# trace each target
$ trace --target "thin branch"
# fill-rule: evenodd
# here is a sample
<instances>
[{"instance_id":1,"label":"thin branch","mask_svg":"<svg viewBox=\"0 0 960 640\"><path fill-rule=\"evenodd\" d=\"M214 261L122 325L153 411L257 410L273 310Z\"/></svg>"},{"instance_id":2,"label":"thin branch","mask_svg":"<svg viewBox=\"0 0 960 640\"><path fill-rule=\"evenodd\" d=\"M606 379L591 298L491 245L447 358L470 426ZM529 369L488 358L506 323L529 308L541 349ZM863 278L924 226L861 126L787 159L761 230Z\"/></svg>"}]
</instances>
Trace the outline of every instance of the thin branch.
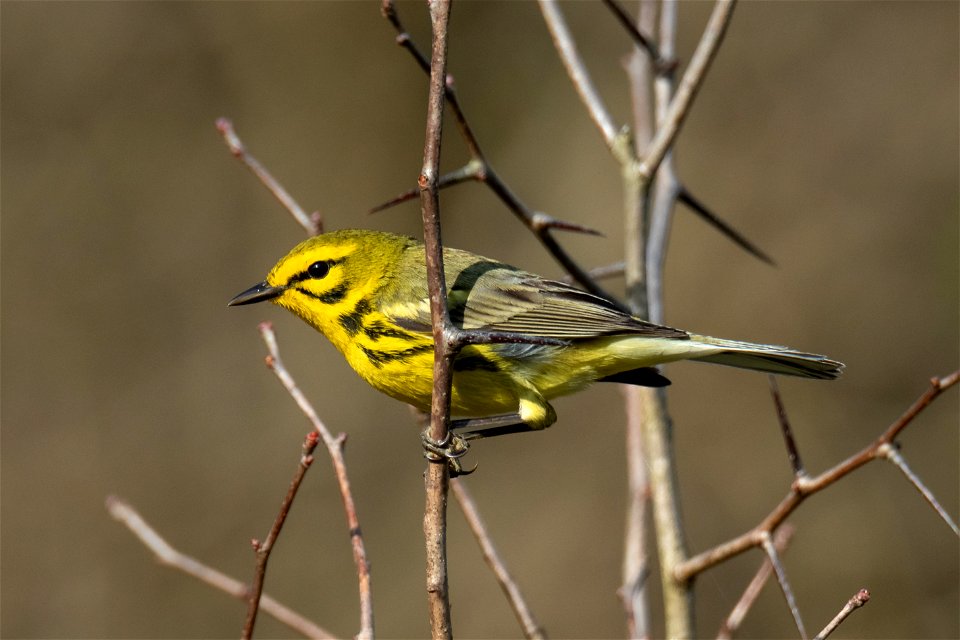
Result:
<instances>
[{"instance_id":1,"label":"thin branch","mask_svg":"<svg viewBox=\"0 0 960 640\"><path fill-rule=\"evenodd\" d=\"M644 456L642 418L642 400L637 387L623 385L626 409L626 454L628 481L628 498L622 576L623 582L618 592L623 603L629 638L650 638L650 616L647 585L650 572L647 533L651 490Z\"/></svg>"},{"instance_id":2,"label":"thin branch","mask_svg":"<svg viewBox=\"0 0 960 640\"><path fill-rule=\"evenodd\" d=\"M753 606L773 572L773 565L768 556L764 560L742 595L723 623L717 635L717 640L730 640L742 623L746 615ZM781 554L786 550L795 531L794 527L787 522L778 529L774 536L773 542L776 549Z\"/></svg>"},{"instance_id":3,"label":"thin branch","mask_svg":"<svg viewBox=\"0 0 960 640\"><path fill-rule=\"evenodd\" d=\"M457 479L451 482L452 491L462 510L465 518L479 545L485 560L493 572L523 630L525 638L541 639L546 637L545 632L534 617L516 582L506 567L495 546L470 492L462 479Z\"/></svg>"},{"instance_id":4,"label":"thin branch","mask_svg":"<svg viewBox=\"0 0 960 640\"><path fill-rule=\"evenodd\" d=\"M814 640L824 640L855 610L866 604L870 598L870 592L866 589L862 589L852 596L836 616L816 636Z\"/></svg>"},{"instance_id":5,"label":"thin branch","mask_svg":"<svg viewBox=\"0 0 960 640\"><path fill-rule=\"evenodd\" d=\"M912 423L914 419L940 395L960 381L960 371L955 371L947 376L931 379L929 388L894 422L874 441L858 452L815 477L805 476L795 479L787 496L756 526L745 533L687 560L673 571L677 580L687 580L713 566L762 543L763 537L774 530L808 497L826 488L872 460L886 457L884 445L891 445L902 430Z\"/></svg>"},{"instance_id":6,"label":"thin branch","mask_svg":"<svg viewBox=\"0 0 960 640\"><path fill-rule=\"evenodd\" d=\"M445 174L438 179L438 188L442 189L469 181L482 181L483 164L476 160L470 160L466 165L452 172ZM402 203L419 198L420 191L419 186L407 190L389 200L370 209L368 213L378 213Z\"/></svg>"},{"instance_id":7,"label":"thin branch","mask_svg":"<svg viewBox=\"0 0 960 640\"><path fill-rule=\"evenodd\" d=\"M658 124L657 132L644 154L643 160L636 165L635 170L642 180L650 181L668 151L671 147L679 130L689 111L690 106L721 43L727 27L732 16L735 0L717 0L708 22L662 122Z\"/></svg>"},{"instance_id":8,"label":"thin branch","mask_svg":"<svg viewBox=\"0 0 960 640\"><path fill-rule=\"evenodd\" d=\"M960 536L960 532L957 525L942 506L930 490L910 468L894 443L881 445L878 451L879 455L883 457L896 466L919 492L956 535Z\"/></svg>"},{"instance_id":9,"label":"thin branch","mask_svg":"<svg viewBox=\"0 0 960 640\"><path fill-rule=\"evenodd\" d=\"M633 386L623 387L625 401L625 443L628 497L622 574L623 582L619 591L625 610L628 638L645 639L651 637L648 579L650 571L650 543L647 537L648 523L651 517L652 484L645 439L644 406L651 402L650 393ZM647 312L646 271L644 265L647 239L646 208L648 204L643 188L624 171L624 215L625 249L624 273L628 303L632 312ZM633 124L637 139L646 142L653 132L651 78L648 60L635 48L626 65L633 110ZM640 4L637 32L653 32L655 28L656 5L649 0ZM656 539L659 548L660 530L657 522ZM665 572L661 569L661 581Z\"/></svg>"},{"instance_id":10,"label":"thin branch","mask_svg":"<svg viewBox=\"0 0 960 640\"><path fill-rule=\"evenodd\" d=\"M631 479L639 465L646 466L659 561L666 636L686 639L694 635L692 585L674 577L673 568L683 562L687 556L679 503L679 496L666 393L661 389L637 388L628 390L627 421L628 462ZM660 194L659 204L650 198L650 181L630 169L636 164L636 152L626 139L612 151L621 163L624 187L626 286L631 311L642 317L651 318L650 313L662 308L660 279L663 273L649 270L649 265L666 251L666 234L653 234L650 224L651 207L669 207L669 199ZM645 124L655 112L649 67L635 50L628 68L635 123L638 132L648 132L652 129ZM641 30L652 33L655 15L653 2L641 5ZM635 549L640 532L636 526L628 529L627 550ZM641 448L632 443L641 438L643 460L639 459ZM661 53L672 46L660 40ZM634 633L640 635L650 633L638 626ZM638 498L636 489L631 486L634 504ZM636 144L646 146L645 141L638 139ZM671 29L666 35L668 41L672 39Z\"/></svg>"},{"instance_id":11,"label":"thin branch","mask_svg":"<svg viewBox=\"0 0 960 640\"><path fill-rule=\"evenodd\" d=\"M434 344L434 378L429 436L434 443L447 444L449 435L452 362L456 352L447 341L446 329L451 326L446 300L446 288L443 264L438 186L447 59L447 44L450 0L428 0L433 37L423 162L419 179L429 293ZM426 580L432 638L452 638L452 628L448 590L446 546L447 494L450 479L447 463L430 461L425 474L426 503L423 524L426 548Z\"/></svg>"},{"instance_id":12,"label":"thin branch","mask_svg":"<svg viewBox=\"0 0 960 640\"><path fill-rule=\"evenodd\" d=\"M374 637L374 617L370 569L355 503L353 498L343 452L347 436L342 433L334 437L321 420L282 362L275 334L269 321L258 325L261 335L268 349L269 354L266 359L267 366L271 369L323 440L331 458L344 507L354 560L358 576L360 611L361 617L358 638L368 639Z\"/></svg>"},{"instance_id":13,"label":"thin branch","mask_svg":"<svg viewBox=\"0 0 960 640\"><path fill-rule=\"evenodd\" d=\"M657 173L649 203L649 226L645 257L647 305L647 319L655 323L663 323L665 319L663 296L664 276L670 233L678 196L682 190L673 159L673 150L668 150ZM662 55L675 58L678 7L676 1L666 1L661 4L660 22L658 31ZM664 128L666 115L674 95L674 81L673 74L658 73L654 80L654 116L657 130ZM636 141L639 149L635 153L640 154L640 141ZM641 188L647 187L641 179Z\"/></svg>"},{"instance_id":14,"label":"thin branch","mask_svg":"<svg viewBox=\"0 0 960 640\"><path fill-rule=\"evenodd\" d=\"M769 533L765 532L762 537L761 546L767 555L770 562L773 568L789 609L802 639L807 640L808 636L799 611L792 588L788 579L777 550Z\"/></svg>"},{"instance_id":15,"label":"thin branch","mask_svg":"<svg viewBox=\"0 0 960 640\"><path fill-rule=\"evenodd\" d=\"M244 163L264 185L291 214L294 218L306 231L310 235L322 234L323 228L322 216L318 211L308 215L305 211L276 179L251 155L247 151L245 146L235 132L232 122L226 118L219 118L216 122L217 128L223 137L232 154Z\"/></svg>"},{"instance_id":16,"label":"thin branch","mask_svg":"<svg viewBox=\"0 0 960 640\"><path fill-rule=\"evenodd\" d=\"M600 131L605 142L612 150L619 130L594 85L572 38L563 15L556 0L539 0L540 8L560 58L574 87L579 95L591 118Z\"/></svg>"},{"instance_id":17,"label":"thin branch","mask_svg":"<svg viewBox=\"0 0 960 640\"><path fill-rule=\"evenodd\" d=\"M106 507L110 515L129 529L148 550L152 552L159 563L182 572L239 600L248 600L249 590L246 584L208 566L172 547L156 530L151 527L133 507L123 500L115 496L109 496L106 500ZM297 633L310 638L332 638L337 637L301 615L286 607L265 593L261 598L261 608L268 614Z\"/></svg>"},{"instance_id":18,"label":"thin branch","mask_svg":"<svg viewBox=\"0 0 960 640\"><path fill-rule=\"evenodd\" d=\"M249 594L247 616L242 632L242 637L246 640L252 638L256 620L259 609L269 556L281 530L305 475L313 461L313 453L319 441L319 435L313 430L306 437L302 447L302 453L296 471L273 524L267 538L262 542L256 540L252 541L256 557L256 564L254 580Z\"/></svg>"}]
</instances>

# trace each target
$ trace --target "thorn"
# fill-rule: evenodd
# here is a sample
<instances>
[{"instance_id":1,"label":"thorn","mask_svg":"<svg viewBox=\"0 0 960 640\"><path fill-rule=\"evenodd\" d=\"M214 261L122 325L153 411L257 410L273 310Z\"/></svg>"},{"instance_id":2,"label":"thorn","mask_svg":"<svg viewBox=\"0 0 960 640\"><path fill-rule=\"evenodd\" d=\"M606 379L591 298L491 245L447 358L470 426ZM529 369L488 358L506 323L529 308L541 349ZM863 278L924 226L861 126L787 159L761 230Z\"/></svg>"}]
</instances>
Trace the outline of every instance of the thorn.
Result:
<instances>
[{"instance_id":1,"label":"thorn","mask_svg":"<svg viewBox=\"0 0 960 640\"><path fill-rule=\"evenodd\" d=\"M555 229L592 235L603 236L603 233L592 228L581 225L560 220L542 212L534 212L531 219L531 227L538 232L547 229Z\"/></svg>"},{"instance_id":2,"label":"thorn","mask_svg":"<svg viewBox=\"0 0 960 640\"><path fill-rule=\"evenodd\" d=\"M772 258L726 222L712 212L689 192L682 184L678 196L678 200L686 205L707 222L740 247L755 257L772 266L777 266Z\"/></svg>"}]
</instances>

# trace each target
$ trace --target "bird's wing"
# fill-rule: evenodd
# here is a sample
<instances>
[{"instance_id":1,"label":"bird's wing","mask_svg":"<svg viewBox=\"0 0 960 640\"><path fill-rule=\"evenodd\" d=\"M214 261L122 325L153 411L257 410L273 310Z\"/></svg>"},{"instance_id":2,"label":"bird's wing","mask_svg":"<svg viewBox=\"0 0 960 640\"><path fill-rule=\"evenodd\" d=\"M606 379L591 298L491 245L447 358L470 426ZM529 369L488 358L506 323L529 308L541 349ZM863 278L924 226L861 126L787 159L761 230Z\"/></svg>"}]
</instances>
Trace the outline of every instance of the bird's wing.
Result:
<instances>
[{"instance_id":1,"label":"bird's wing","mask_svg":"<svg viewBox=\"0 0 960 640\"><path fill-rule=\"evenodd\" d=\"M567 284L542 278L495 261L479 260L474 255L470 261L458 261L460 251L451 256L447 251L444 256L447 264L448 302L452 323L463 328L517 333L561 339L575 339L627 333L685 340L690 335L683 331L646 322L625 313L608 301ZM396 323L411 331L430 332L430 309L425 287L420 291L407 290L406 294L382 304L381 310Z\"/></svg>"}]
</instances>

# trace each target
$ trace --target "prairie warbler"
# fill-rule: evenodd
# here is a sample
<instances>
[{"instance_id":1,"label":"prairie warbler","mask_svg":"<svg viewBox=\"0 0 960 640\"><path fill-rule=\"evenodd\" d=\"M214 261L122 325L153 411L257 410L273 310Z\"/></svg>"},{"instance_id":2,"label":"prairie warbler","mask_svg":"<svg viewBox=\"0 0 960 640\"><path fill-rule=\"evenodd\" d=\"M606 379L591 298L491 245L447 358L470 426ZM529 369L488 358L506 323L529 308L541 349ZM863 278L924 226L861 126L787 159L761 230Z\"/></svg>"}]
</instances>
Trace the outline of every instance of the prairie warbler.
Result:
<instances>
[{"instance_id":1,"label":"prairie warbler","mask_svg":"<svg viewBox=\"0 0 960 640\"><path fill-rule=\"evenodd\" d=\"M454 421L454 428L470 428L466 436L474 437L549 427L557 418L548 400L578 391L598 380L653 386L669 384L652 365L685 359L816 379L835 379L844 365L824 356L800 352L783 347L719 339L653 324L623 312L606 300L569 286L466 251L444 248L448 304L452 321L461 328L519 333L562 340L564 345L488 344L465 346L454 362L451 402L452 415L471 419ZM292 312L326 336L361 377L379 391L423 410L429 410L432 392L433 345L423 244L409 237L367 230L341 230L313 237L294 247L268 274L266 280L237 295L228 305L244 305L268 300Z\"/></svg>"}]
</instances>

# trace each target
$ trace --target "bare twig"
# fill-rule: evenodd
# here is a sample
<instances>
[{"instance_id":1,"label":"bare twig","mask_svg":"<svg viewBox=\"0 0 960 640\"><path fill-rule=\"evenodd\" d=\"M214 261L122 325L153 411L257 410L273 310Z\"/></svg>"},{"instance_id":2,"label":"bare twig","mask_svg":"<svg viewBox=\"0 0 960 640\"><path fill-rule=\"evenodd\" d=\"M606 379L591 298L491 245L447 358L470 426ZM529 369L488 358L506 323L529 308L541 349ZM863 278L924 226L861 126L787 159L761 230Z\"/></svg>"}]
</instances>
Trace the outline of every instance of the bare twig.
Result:
<instances>
[{"instance_id":1,"label":"bare twig","mask_svg":"<svg viewBox=\"0 0 960 640\"><path fill-rule=\"evenodd\" d=\"M874 459L886 457L886 446L891 445L902 430L912 423L914 419L940 395L960 380L960 371L956 371L947 376L931 379L929 388L894 422L874 441L858 452L815 477L806 476L795 479L787 496L756 526L745 533L687 560L674 570L676 578L684 581L715 565L748 549L762 544L764 537L774 530L809 496L822 490Z\"/></svg>"},{"instance_id":2,"label":"bare twig","mask_svg":"<svg viewBox=\"0 0 960 640\"><path fill-rule=\"evenodd\" d=\"M133 507L123 500L115 496L109 496L106 501L106 508L112 517L123 524L154 554L155 558L160 564L178 570L199 580L212 587L240 600L248 600L249 590L246 584L208 566L172 547L156 530L151 527ZM299 614L284 606L265 593L261 598L261 607L263 611L296 632L310 638L334 638L334 635Z\"/></svg>"},{"instance_id":3,"label":"bare twig","mask_svg":"<svg viewBox=\"0 0 960 640\"><path fill-rule=\"evenodd\" d=\"M723 623L717 635L717 640L729 640L739 628L743 620L756 601L769 578L773 573L773 566L769 558L765 558L761 565L739 600ZM777 551L782 554L786 549L795 531L794 527L787 522L775 532L773 543Z\"/></svg>"},{"instance_id":4,"label":"bare twig","mask_svg":"<svg viewBox=\"0 0 960 640\"><path fill-rule=\"evenodd\" d=\"M911 469L906 462L895 443L886 443L879 448L878 454L886 459L896 466L919 492L956 535L960 536L960 532L957 525L942 506L930 490Z\"/></svg>"},{"instance_id":5,"label":"bare twig","mask_svg":"<svg viewBox=\"0 0 960 640\"><path fill-rule=\"evenodd\" d=\"M619 130L593 84L581 58L556 0L539 0L539 6L561 60L574 87L578 93L591 118L600 131L602 136L609 147L613 148Z\"/></svg>"},{"instance_id":6,"label":"bare twig","mask_svg":"<svg viewBox=\"0 0 960 640\"><path fill-rule=\"evenodd\" d=\"M479 545L485 560L492 570L514 613L520 623L526 638L541 639L546 637L542 628L533 615L515 580L509 572L492 541L474 500L462 478L451 481L452 492L460 505L467 522Z\"/></svg>"},{"instance_id":7,"label":"bare twig","mask_svg":"<svg viewBox=\"0 0 960 640\"><path fill-rule=\"evenodd\" d=\"M451 326L446 300L446 289L443 262L438 188L447 56L447 42L450 0L428 0L433 35L423 165L419 179L429 293L434 344L434 379L429 436L435 443L447 443L450 421L450 399L452 376L452 362L456 352L447 341L447 328ZM426 504L423 523L426 548L426 578L430 624L433 638L452 638L452 630L448 591L446 543L447 497L449 475L447 464L430 462L425 473Z\"/></svg>"},{"instance_id":8,"label":"bare twig","mask_svg":"<svg viewBox=\"0 0 960 640\"><path fill-rule=\"evenodd\" d=\"M263 542L256 540L252 541L256 557L255 575L249 594L247 616L242 632L242 638L247 639L252 638L261 598L269 556L281 530L305 475L313 461L313 453L319 441L319 436L316 431L312 431L306 437L302 447L302 452L297 469L285 495L278 513L267 537Z\"/></svg>"},{"instance_id":9,"label":"bare twig","mask_svg":"<svg viewBox=\"0 0 960 640\"><path fill-rule=\"evenodd\" d=\"M658 123L657 133L645 151L642 161L635 166L635 170L642 180L649 181L653 176L667 152L671 147L678 132L689 111L692 101L699 89L722 40L732 15L736 0L717 0L704 32L684 73L676 92L662 121ZM662 55L670 55L663 51L663 43L661 42Z\"/></svg>"},{"instance_id":10,"label":"bare twig","mask_svg":"<svg viewBox=\"0 0 960 640\"><path fill-rule=\"evenodd\" d=\"M789 609L802 639L807 640L807 633L801 617L791 585L786 575L786 572L780 560L778 552L773 542L772 536L765 531L762 537L761 545L766 554L773 568Z\"/></svg>"},{"instance_id":11,"label":"bare twig","mask_svg":"<svg viewBox=\"0 0 960 640\"><path fill-rule=\"evenodd\" d=\"M866 589L862 589L852 596L836 616L816 636L814 640L824 640L855 610L866 604L870 598L870 592Z\"/></svg>"},{"instance_id":12,"label":"bare twig","mask_svg":"<svg viewBox=\"0 0 960 640\"><path fill-rule=\"evenodd\" d=\"M350 537L354 560L358 575L360 610L361 617L358 638L370 639L374 634L374 618L370 570L356 507L353 498L343 452L347 436L342 433L335 437L331 434L282 362L275 334L269 321L259 324L259 329L269 353L265 361L323 440L331 458L344 507Z\"/></svg>"},{"instance_id":13,"label":"bare twig","mask_svg":"<svg viewBox=\"0 0 960 640\"><path fill-rule=\"evenodd\" d=\"M255 158L248 153L244 145L237 135L230 120L226 118L219 118L215 124L222 135L232 154L246 165L291 214L294 218L306 231L310 236L322 233L323 227L322 216L318 211L308 215L305 211L286 190Z\"/></svg>"}]
</instances>

